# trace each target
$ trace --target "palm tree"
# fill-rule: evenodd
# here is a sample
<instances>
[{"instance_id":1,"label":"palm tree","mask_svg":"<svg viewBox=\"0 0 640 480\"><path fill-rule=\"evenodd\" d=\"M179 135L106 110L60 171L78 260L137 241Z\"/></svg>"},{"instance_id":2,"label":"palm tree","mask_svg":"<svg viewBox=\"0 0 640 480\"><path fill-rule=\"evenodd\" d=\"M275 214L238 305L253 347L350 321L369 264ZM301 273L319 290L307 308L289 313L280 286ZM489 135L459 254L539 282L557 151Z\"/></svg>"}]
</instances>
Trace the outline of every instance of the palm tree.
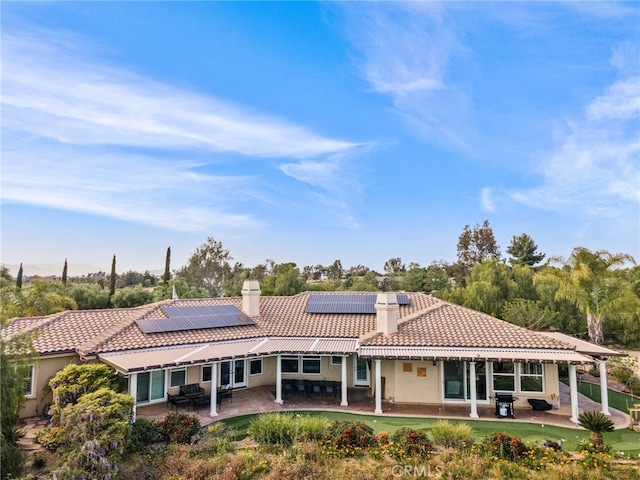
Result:
<instances>
[{"instance_id":1,"label":"palm tree","mask_svg":"<svg viewBox=\"0 0 640 480\"><path fill-rule=\"evenodd\" d=\"M586 316L589 338L591 342L599 345L604 343L603 332L603 321L606 316L620 312L633 310L638 298L634 294L630 284L619 276L615 274L614 267L623 265L628 262L636 263L631 255L619 253L613 254L605 250L600 250L593 252L586 248L575 247L564 270L548 267L536 275L536 281L546 278L554 278L558 284L556 295L557 300L563 299L572 302Z\"/></svg>"},{"instance_id":2,"label":"palm tree","mask_svg":"<svg viewBox=\"0 0 640 480\"><path fill-rule=\"evenodd\" d=\"M590 437L595 451L600 452L604 450L603 436L603 432L610 432L614 430L614 425L613 421L601 412L597 411L586 411L579 415L578 420L579 425L591 432Z\"/></svg>"}]
</instances>

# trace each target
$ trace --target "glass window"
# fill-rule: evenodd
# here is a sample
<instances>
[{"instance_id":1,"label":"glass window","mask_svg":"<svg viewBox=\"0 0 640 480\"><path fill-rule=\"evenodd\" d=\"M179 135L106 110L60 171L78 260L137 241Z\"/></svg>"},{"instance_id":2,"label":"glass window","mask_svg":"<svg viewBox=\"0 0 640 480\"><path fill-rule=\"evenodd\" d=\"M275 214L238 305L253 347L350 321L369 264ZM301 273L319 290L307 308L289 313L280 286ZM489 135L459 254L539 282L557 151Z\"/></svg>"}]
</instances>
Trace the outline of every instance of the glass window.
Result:
<instances>
[{"instance_id":1,"label":"glass window","mask_svg":"<svg viewBox=\"0 0 640 480\"><path fill-rule=\"evenodd\" d=\"M281 368L283 373L299 373L299 358L296 356L282 356L281 359Z\"/></svg>"},{"instance_id":2,"label":"glass window","mask_svg":"<svg viewBox=\"0 0 640 480\"><path fill-rule=\"evenodd\" d=\"M308 374L321 374L321 361L320 357L303 357L303 373Z\"/></svg>"},{"instance_id":3,"label":"glass window","mask_svg":"<svg viewBox=\"0 0 640 480\"><path fill-rule=\"evenodd\" d=\"M178 387L186 384L186 370L184 367L179 369L175 369L171 370L170 377L170 387Z\"/></svg>"},{"instance_id":4,"label":"glass window","mask_svg":"<svg viewBox=\"0 0 640 480\"><path fill-rule=\"evenodd\" d=\"M520 383L522 392L543 392L543 366L539 363L527 363L521 364Z\"/></svg>"},{"instance_id":5,"label":"glass window","mask_svg":"<svg viewBox=\"0 0 640 480\"><path fill-rule=\"evenodd\" d=\"M212 369L211 365L203 365L202 368L202 372L201 376L202 380L203 383L210 382L211 380L212 373Z\"/></svg>"},{"instance_id":6,"label":"glass window","mask_svg":"<svg viewBox=\"0 0 640 480\"><path fill-rule=\"evenodd\" d=\"M25 379L25 383L24 396L30 397L34 395L35 372L35 365L30 365L28 374Z\"/></svg>"},{"instance_id":7,"label":"glass window","mask_svg":"<svg viewBox=\"0 0 640 480\"><path fill-rule=\"evenodd\" d=\"M262 358L258 358L260 359L252 359L250 362L250 374L253 375L258 375L263 373L262 370Z\"/></svg>"},{"instance_id":8,"label":"glass window","mask_svg":"<svg viewBox=\"0 0 640 480\"><path fill-rule=\"evenodd\" d=\"M511 362L493 362L493 391L515 391L515 364Z\"/></svg>"},{"instance_id":9,"label":"glass window","mask_svg":"<svg viewBox=\"0 0 640 480\"><path fill-rule=\"evenodd\" d=\"M161 370L151 371L151 389L150 400L155 400L164 398L165 394L165 371Z\"/></svg>"},{"instance_id":10,"label":"glass window","mask_svg":"<svg viewBox=\"0 0 640 480\"><path fill-rule=\"evenodd\" d=\"M331 365L342 365L342 361L343 357L341 356L332 356L331 359Z\"/></svg>"}]
</instances>

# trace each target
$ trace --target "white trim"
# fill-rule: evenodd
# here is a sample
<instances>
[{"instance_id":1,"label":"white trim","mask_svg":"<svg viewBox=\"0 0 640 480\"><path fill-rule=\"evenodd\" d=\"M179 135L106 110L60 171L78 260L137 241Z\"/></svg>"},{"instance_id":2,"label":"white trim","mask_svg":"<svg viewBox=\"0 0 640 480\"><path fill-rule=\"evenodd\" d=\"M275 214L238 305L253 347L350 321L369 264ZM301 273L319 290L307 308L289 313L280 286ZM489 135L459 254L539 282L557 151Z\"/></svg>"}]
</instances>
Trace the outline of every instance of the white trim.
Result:
<instances>
[{"instance_id":1,"label":"white trim","mask_svg":"<svg viewBox=\"0 0 640 480\"><path fill-rule=\"evenodd\" d=\"M263 375L264 373L264 366L263 357L259 357L257 358L253 358L247 359L249 364L248 372L249 376L254 376ZM251 370L251 366L253 362L257 362L259 361L260 363L260 372L258 373L252 373Z\"/></svg>"},{"instance_id":2,"label":"white trim","mask_svg":"<svg viewBox=\"0 0 640 480\"><path fill-rule=\"evenodd\" d=\"M168 388L179 388L179 387L187 384L187 368L185 367L176 367L178 368L174 368L168 369L169 373L169 383ZM180 384L174 385L172 381L174 372L180 372L180 371L184 372L184 383Z\"/></svg>"},{"instance_id":3,"label":"white trim","mask_svg":"<svg viewBox=\"0 0 640 480\"><path fill-rule=\"evenodd\" d=\"M30 364L29 367L30 369L28 381L29 381L29 392L26 392L26 388L24 395L26 399L32 399L36 397L35 392L36 388L36 380L37 382L35 364Z\"/></svg>"}]
</instances>

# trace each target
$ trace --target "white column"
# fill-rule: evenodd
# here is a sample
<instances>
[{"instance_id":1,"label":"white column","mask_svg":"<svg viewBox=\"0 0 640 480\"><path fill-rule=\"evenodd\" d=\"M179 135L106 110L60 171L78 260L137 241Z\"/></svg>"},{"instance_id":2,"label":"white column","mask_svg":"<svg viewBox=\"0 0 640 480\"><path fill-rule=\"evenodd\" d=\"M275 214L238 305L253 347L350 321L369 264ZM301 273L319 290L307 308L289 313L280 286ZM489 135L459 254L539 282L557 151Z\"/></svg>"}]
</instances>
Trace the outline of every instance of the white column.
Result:
<instances>
[{"instance_id":1,"label":"white column","mask_svg":"<svg viewBox=\"0 0 640 480\"><path fill-rule=\"evenodd\" d=\"M611 414L609 410L607 379L606 367L607 359L601 359L599 363L600 380L601 396L601 412L605 415L609 416Z\"/></svg>"},{"instance_id":2,"label":"white column","mask_svg":"<svg viewBox=\"0 0 640 480\"><path fill-rule=\"evenodd\" d=\"M281 404L283 403L282 396L282 380L281 359L281 355L277 355L276 360L277 364L276 377L276 397L274 401L276 403Z\"/></svg>"},{"instance_id":3,"label":"white column","mask_svg":"<svg viewBox=\"0 0 640 480\"><path fill-rule=\"evenodd\" d=\"M474 361L469 362L470 368L470 396L471 406L470 417L475 418L479 418L477 407L477 401L476 378L476 362Z\"/></svg>"},{"instance_id":4,"label":"white column","mask_svg":"<svg viewBox=\"0 0 640 480\"><path fill-rule=\"evenodd\" d=\"M133 398L132 422L134 423L136 422L137 408L137 373L131 373L129 376L129 393Z\"/></svg>"},{"instance_id":5,"label":"white column","mask_svg":"<svg viewBox=\"0 0 640 480\"><path fill-rule=\"evenodd\" d=\"M348 406L347 395L347 356L343 355L342 358L341 385L341 401L340 406Z\"/></svg>"},{"instance_id":6,"label":"white column","mask_svg":"<svg viewBox=\"0 0 640 480\"><path fill-rule=\"evenodd\" d=\"M383 414L382 407L382 387L381 364L381 359L375 359L375 408L374 413L379 414Z\"/></svg>"},{"instance_id":7,"label":"white column","mask_svg":"<svg viewBox=\"0 0 640 480\"><path fill-rule=\"evenodd\" d=\"M575 423L578 423L578 399L577 382L576 369L575 365L569 365L569 377L570 387L571 409L571 416L570 420Z\"/></svg>"},{"instance_id":8,"label":"white column","mask_svg":"<svg viewBox=\"0 0 640 480\"><path fill-rule=\"evenodd\" d=\"M211 365L211 381L210 404L210 416L213 417L218 415L217 410L217 395L218 373L218 362L213 362Z\"/></svg>"}]
</instances>

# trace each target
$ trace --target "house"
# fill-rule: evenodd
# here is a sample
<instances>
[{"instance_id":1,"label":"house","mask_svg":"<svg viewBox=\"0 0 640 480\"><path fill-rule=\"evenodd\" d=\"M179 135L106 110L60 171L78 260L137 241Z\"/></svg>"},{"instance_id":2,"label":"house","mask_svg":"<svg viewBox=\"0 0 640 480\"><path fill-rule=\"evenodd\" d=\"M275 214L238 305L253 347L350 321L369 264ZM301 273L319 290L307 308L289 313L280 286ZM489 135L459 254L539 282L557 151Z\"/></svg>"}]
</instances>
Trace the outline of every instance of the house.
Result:
<instances>
[{"instance_id":1,"label":"house","mask_svg":"<svg viewBox=\"0 0 640 480\"><path fill-rule=\"evenodd\" d=\"M296 380L317 380L333 385L342 405L348 405L349 388L369 388L375 399L375 413L382 414L382 401L422 404L455 404L468 406L470 417L478 417L478 406L490 404L497 393L517 397L516 406L527 407L527 400L557 398L559 391L558 365L567 365L570 379L572 421L578 422L576 365L598 365L605 380L607 358L620 353L560 334L535 332L422 293L334 293L306 292L290 297L261 296L258 281L246 281L239 298L173 299L134 308L63 312L43 317L14 319L1 333L6 339L17 332L37 333L33 343L40 357L33 369L21 417L37 416L51 401L43 389L56 372L72 362L102 362L113 367L115 373L128 377L129 392L138 406L166 401L184 385L197 384L205 389L211 416L217 415L218 387L243 388L273 385L276 403L284 403L283 391ZM608 415L607 396L603 394L602 411ZM606 380L601 383L606 394Z\"/></svg>"}]
</instances>

